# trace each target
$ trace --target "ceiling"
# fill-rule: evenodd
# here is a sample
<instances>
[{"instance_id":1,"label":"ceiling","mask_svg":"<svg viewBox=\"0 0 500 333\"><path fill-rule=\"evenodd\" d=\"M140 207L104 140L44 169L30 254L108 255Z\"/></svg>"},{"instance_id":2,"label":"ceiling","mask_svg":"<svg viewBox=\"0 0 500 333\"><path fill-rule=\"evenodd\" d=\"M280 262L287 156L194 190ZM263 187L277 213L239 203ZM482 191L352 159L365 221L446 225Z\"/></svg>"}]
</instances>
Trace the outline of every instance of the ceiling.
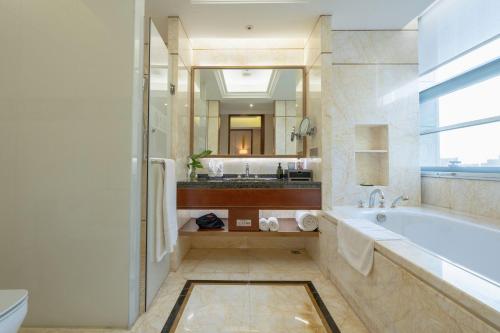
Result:
<instances>
[{"instance_id":1,"label":"ceiling","mask_svg":"<svg viewBox=\"0 0 500 333\"><path fill-rule=\"evenodd\" d=\"M262 3L202 4L192 4L191 0L150 0L151 17L179 16L190 38L195 41L199 39L233 39L240 38L263 39L293 39L305 40L311 31L319 15L332 15L332 28L338 30L362 30L401 29L426 9L435 0L303 0L296 3L275 3L280 1L266 0L274 3ZM253 25L254 29L250 31L246 30L246 25Z\"/></svg>"}]
</instances>

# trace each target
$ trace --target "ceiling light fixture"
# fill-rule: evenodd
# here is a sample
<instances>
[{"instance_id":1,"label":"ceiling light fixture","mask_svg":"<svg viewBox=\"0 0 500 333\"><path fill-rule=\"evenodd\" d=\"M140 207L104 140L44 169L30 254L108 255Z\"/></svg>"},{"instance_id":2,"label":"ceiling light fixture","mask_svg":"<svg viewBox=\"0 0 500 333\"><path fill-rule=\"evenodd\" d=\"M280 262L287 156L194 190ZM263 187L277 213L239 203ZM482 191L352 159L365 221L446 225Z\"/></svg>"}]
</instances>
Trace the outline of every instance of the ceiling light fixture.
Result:
<instances>
[{"instance_id":1,"label":"ceiling light fixture","mask_svg":"<svg viewBox=\"0 0 500 333\"><path fill-rule=\"evenodd\" d=\"M251 109L252 108L254 107L254 104L251 104L249 105Z\"/></svg>"}]
</instances>

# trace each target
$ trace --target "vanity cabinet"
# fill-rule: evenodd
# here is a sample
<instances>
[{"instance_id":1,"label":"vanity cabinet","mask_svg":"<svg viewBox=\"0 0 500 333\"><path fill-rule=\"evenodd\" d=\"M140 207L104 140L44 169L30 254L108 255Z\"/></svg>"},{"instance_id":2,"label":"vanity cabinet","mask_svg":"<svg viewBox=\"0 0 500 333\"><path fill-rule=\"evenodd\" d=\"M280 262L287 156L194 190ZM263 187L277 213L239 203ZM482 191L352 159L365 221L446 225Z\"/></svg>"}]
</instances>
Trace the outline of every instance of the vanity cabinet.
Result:
<instances>
[{"instance_id":1,"label":"vanity cabinet","mask_svg":"<svg viewBox=\"0 0 500 333\"><path fill-rule=\"evenodd\" d=\"M177 209L228 209L228 221L229 231L259 231L259 210L321 210L321 188L319 183L315 182L309 182L306 184L290 184L284 183L282 187L268 187L264 188L252 187L248 187L247 183L245 188L212 188L199 185L191 186L180 183L177 190Z\"/></svg>"}]
</instances>

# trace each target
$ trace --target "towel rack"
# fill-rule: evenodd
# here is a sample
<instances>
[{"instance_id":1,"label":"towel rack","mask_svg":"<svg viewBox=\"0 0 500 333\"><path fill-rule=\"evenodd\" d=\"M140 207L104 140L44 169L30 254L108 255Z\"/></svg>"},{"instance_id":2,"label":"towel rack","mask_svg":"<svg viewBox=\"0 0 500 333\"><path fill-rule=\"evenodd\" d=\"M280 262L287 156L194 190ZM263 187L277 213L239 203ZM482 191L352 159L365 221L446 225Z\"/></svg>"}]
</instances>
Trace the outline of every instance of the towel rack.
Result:
<instances>
[{"instance_id":1,"label":"towel rack","mask_svg":"<svg viewBox=\"0 0 500 333\"><path fill-rule=\"evenodd\" d=\"M161 158L150 158L151 163L156 164L162 164L164 168L166 165L165 160Z\"/></svg>"}]
</instances>

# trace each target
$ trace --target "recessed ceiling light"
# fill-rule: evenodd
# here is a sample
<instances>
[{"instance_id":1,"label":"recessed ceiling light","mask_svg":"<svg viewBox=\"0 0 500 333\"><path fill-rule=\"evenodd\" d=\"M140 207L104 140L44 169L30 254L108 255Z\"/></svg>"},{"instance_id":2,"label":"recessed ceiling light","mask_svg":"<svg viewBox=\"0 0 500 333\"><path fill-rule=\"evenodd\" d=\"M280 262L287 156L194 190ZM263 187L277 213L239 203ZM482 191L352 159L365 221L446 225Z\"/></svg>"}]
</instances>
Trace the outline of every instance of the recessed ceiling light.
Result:
<instances>
[{"instance_id":1,"label":"recessed ceiling light","mask_svg":"<svg viewBox=\"0 0 500 333\"><path fill-rule=\"evenodd\" d=\"M252 108L254 107L254 104L251 104L249 105L251 109Z\"/></svg>"},{"instance_id":2,"label":"recessed ceiling light","mask_svg":"<svg viewBox=\"0 0 500 333\"><path fill-rule=\"evenodd\" d=\"M244 70L228 69L223 69L222 72L225 85L227 92L232 93L238 93L259 92L263 93L267 91L273 73L273 69L248 69Z\"/></svg>"}]
</instances>

